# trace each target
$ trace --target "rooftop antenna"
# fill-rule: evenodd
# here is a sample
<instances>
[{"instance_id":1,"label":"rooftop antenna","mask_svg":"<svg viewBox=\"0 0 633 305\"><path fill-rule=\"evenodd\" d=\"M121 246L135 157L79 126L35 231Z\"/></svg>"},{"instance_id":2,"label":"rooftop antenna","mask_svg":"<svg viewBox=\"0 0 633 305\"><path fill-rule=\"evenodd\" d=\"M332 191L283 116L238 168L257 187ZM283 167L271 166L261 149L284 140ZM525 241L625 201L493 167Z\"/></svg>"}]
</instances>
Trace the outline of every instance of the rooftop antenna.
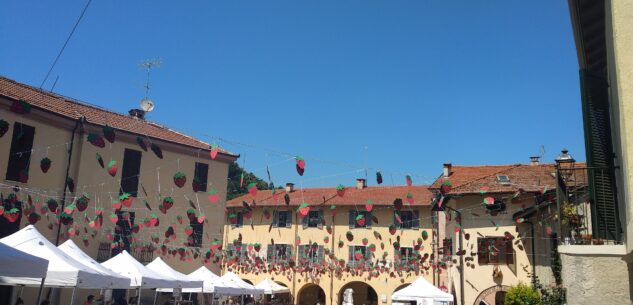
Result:
<instances>
[{"instance_id":1,"label":"rooftop antenna","mask_svg":"<svg viewBox=\"0 0 633 305\"><path fill-rule=\"evenodd\" d=\"M154 104L148 97L149 92L151 87L150 86L150 77L152 68L160 66L162 63L162 59L150 59L152 60L147 60L139 64L139 68L147 70L146 84L144 85L145 91L144 97L140 101L140 109L133 109L129 111L130 115L131 115L140 119L144 119L145 113L150 112L154 109Z\"/></svg>"}]
</instances>

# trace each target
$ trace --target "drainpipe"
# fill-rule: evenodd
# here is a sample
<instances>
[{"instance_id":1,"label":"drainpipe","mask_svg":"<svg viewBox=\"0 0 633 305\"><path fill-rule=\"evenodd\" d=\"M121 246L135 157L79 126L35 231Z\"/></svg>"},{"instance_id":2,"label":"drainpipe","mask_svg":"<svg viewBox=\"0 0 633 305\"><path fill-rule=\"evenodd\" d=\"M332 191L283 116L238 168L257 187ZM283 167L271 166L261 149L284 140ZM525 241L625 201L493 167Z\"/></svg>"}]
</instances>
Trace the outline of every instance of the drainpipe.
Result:
<instances>
[{"instance_id":1,"label":"drainpipe","mask_svg":"<svg viewBox=\"0 0 633 305\"><path fill-rule=\"evenodd\" d=\"M534 223L530 221L524 221L522 222L530 225L531 243L531 253L533 258L532 267L532 281L534 284L534 282L536 278L536 265L535 246L535 240L534 227Z\"/></svg>"},{"instance_id":2,"label":"drainpipe","mask_svg":"<svg viewBox=\"0 0 633 305\"><path fill-rule=\"evenodd\" d=\"M333 214L331 224L332 230L331 251L332 255L336 258L334 254L335 244L335 217ZM334 281L334 270L331 270L330 275L330 305L334 305L333 299L334 295L333 291ZM325 256L324 259L325 261ZM337 263L339 262L334 262Z\"/></svg>"},{"instance_id":3,"label":"drainpipe","mask_svg":"<svg viewBox=\"0 0 633 305\"><path fill-rule=\"evenodd\" d=\"M465 282L464 277L465 270L464 265L464 259L463 255L460 255L460 296L460 304L463 305L465 304L464 296L465 294L464 290L464 286ZM450 210L455 212L459 218L459 224L461 228L463 228L462 223L462 221L461 212L450 207L446 206L446 209ZM462 250L463 248L463 236L460 231L459 236L459 249Z\"/></svg>"}]
</instances>

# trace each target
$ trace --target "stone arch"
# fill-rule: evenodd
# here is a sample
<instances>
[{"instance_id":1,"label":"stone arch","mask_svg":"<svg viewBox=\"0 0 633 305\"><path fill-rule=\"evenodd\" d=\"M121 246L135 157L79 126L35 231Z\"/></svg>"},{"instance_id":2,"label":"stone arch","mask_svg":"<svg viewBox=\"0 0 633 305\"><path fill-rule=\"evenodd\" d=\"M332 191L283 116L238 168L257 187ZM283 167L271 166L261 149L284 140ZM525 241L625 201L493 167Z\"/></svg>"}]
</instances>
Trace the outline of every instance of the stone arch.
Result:
<instances>
[{"instance_id":1,"label":"stone arch","mask_svg":"<svg viewBox=\"0 0 633 305\"><path fill-rule=\"evenodd\" d=\"M338 293L338 304L335 305L341 305L343 301L343 296L346 289L351 288L353 289L353 301L354 305L378 305L378 295L376 290L372 286L365 282L355 281L348 283L341 287Z\"/></svg>"},{"instance_id":2,"label":"stone arch","mask_svg":"<svg viewBox=\"0 0 633 305\"><path fill-rule=\"evenodd\" d=\"M301 287L297 293L296 298L296 305L313 305L317 304L324 305L328 305L326 299L325 291L317 284L311 283L307 283Z\"/></svg>"},{"instance_id":3,"label":"stone arch","mask_svg":"<svg viewBox=\"0 0 633 305\"><path fill-rule=\"evenodd\" d=\"M394 289L393 293L394 293L412 284L410 283L405 283L401 285L400 285L396 288Z\"/></svg>"},{"instance_id":4,"label":"stone arch","mask_svg":"<svg viewBox=\"0 0 633 305\"><path fill-rule=\"evenodd\" d=\"M254 284L251 280L246 279L242 279L243 281L251 285L255 285Z\"/></svg>"},{"instance_id":5,"label":"stone arch","mask_svg":"<svg viewBox=\"0 0 633 305\"><path fill-rule=\"evenodd\" d=\"M474 305L504 305L505 292L511 287L503 285L496 285L498 286L493 286L486 289L481 292L475 300Z\"/></svg>"}]
</instances>

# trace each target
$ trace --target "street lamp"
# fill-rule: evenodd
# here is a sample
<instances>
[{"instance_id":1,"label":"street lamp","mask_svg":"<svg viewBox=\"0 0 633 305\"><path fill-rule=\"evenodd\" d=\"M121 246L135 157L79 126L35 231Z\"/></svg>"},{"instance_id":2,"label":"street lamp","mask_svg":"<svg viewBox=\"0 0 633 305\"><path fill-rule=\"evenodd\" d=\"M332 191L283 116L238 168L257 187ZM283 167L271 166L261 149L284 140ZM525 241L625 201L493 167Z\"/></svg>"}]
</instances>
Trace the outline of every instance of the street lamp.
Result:
<instances>
[{"instance_id":1,"label":"street lamp","mask_svg":"<svg viewBox=\"0 0 633 305\"><path fill-rule=\"evenodd\" d=\"M569 153L568 149L562 149L560 154L555 158L556 166L558 172L563 180L566 181L573 173L575 165L575 160Z\"/></svg>"}]
</instances>

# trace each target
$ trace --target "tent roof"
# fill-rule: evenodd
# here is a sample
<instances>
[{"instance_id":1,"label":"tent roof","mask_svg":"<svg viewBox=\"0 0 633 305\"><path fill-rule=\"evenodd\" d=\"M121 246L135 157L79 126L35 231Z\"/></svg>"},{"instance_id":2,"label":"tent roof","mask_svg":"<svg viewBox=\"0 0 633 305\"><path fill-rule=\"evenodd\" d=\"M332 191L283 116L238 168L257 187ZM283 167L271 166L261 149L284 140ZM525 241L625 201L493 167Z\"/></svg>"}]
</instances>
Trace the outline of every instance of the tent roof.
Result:
<instances>
[{"instance_id":1,"label":"tent roof","mask_svg":"<svg viewBox=\"0 0 633 305\"><path fill-rule=\"evenodd\" d=\"M104 282L109 285L107 288L116 289L126 289L130 287L130 278L122 276L104 267L85 253L71 240L66 240L68 241L57 247L62 251L74 259L87 266L95 271L105 275Z\"/></svg>"},{"instance_id":2,"label":"tent roof","mask_svg":"<svg viewBox=\"0 0 633 305\"><path fill-rule=\"evenodd\" d=\"M175 288L201 288L204 283L200 280L195 280L191 278L184 274L177 271L172 268L159 257L157 257L152 262L145 266L147 268L159 274L163 275L167 278L172 278L176 280L178 285L179 286Z\"/></svg>"},{"instance_id":3,"label":"tent roof","mask_svg":"<svg viewBox=\"0 0 633 305\"><path fill-rule=\"evenodd\" d=\"M259 283L255 285L255 289L256 288L264 290L264 294L271 294L288 293L290 292L289 288L281 285L273 281L269 278L267 277Z\"/></svg>"},{"instance_id":4,"label":"tent roof","mask_svg":"<svg viewBox=\"0 0 633 305\"><path fill-rule=\"evenodd\" d=\"M121 275L131 279L130 287L157 288L178 288L177 280L165 276L157 273L147 268L131 256L127 251L124 250L114 257L102 263L103 266Z\"/></svg>"},{"instance_id":5,"label":"tent roof","mask_svg":"<svg viewBox=\"0 0 633 305\"><path fill-rule=\"evenodd\" d=\"M248 294L259 295L264 293L265 292L261 289L255 288L256 287L246 282L237 276L234 272L228 272L222 276L221 279L227 282L235 285L245 290L244 294Z\"/></svg>"},{"instance_id":6,"label":"tent roof","mask_svg":"<svg viewBox=\"0 0 633 305\"><path fill-rule=\"evenodd\" d=\"M418 279L408 286L400 290L395 292L392 296L392 301L403 301L423 299L427 298L431 298L437 301L453 301L453 296L445 292L434 286L430 283L423 277L419 277Z\"/></svg>"},{"instance_id":7,"label":"tent roof","mask_svg":"<svg viewBox=\"0 0 633 305\"><path fill-rule=\"evenodd\" d=\"M38 231L34 226L29 225L17 232L0 240L0 242L19 250L48 260L49 262L45 282L45 286L58 287L67 287L90 288L96 289L103 288L107 288L104 282L104 274L99 273L77 261L56 247L43 236ZM0 282L7 285L15 285L38 286L41 284L41 279L27 278L10 278L2 277Z\"/></svg>"},{"instance_id":8,"label":"tent roof","mask_svg":"<svg viewBox=\"0 0 633 305\"><path fill-rule=\"evenodd\" d=\"M234 284L227 282L223 280L217 275L204 266L201 267L188 275L189 278L203 281L203 287L202 289L204 293L215 293L221 295L239 295L248 293L248 292ZM187 293L199 293L201 290L201 288L187 288L182 290L182 292ZM174 289L158 289L158 291L165 292L170 292Z\"/></svg>"},{"instance_id":9,"label":"tent roof","mask_svg":"<svg viewBox=\"0 0 633 305\"><path fill-rule=\"evenodd\" d=\"M13 248L0 242L0 274L4 277L18 277L39 278L40 280L46 276L48 265L48 260L28 254L24 252Z\"/></svg>"}]
</instances>

